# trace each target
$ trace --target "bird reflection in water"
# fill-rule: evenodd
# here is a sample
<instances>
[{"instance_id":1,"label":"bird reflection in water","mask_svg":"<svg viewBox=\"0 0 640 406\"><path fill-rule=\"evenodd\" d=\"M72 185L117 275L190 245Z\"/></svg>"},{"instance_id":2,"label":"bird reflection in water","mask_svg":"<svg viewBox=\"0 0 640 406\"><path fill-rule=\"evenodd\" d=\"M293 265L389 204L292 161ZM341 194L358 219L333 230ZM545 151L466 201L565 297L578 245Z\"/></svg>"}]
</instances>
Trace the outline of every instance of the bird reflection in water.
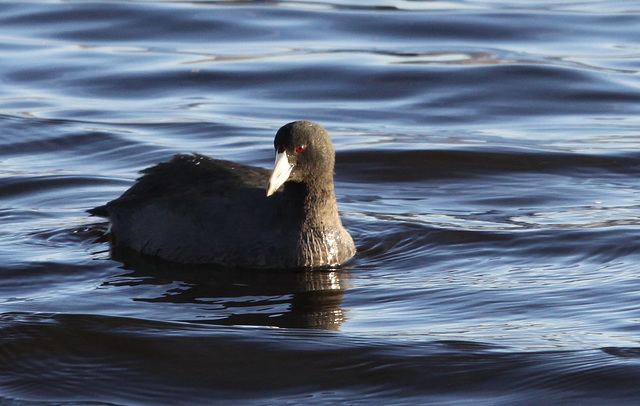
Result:
<instances>
[{"instance_id":1,"label":"bird reflection in water","mask_svg":"<svg viewBox=\"0 0 640 406\"><path fill-rule=\"evenodd\" d=\"M115 286L136 286L153 285L153 297L136 297L132 300L153 303L168 303L189 306L190 319L184 320L185 309L176 310L175 321L235 326L239 325L338 330L345 320L344 310L340 307L349 277L347 269L271 270L243 270L206 266L194 266L171 263L138 254L129 250L118 249L111 252L112 258L124 264L123 269L131 271L104 283L104 287ZM159 295L157 286L167 286Z\"/></svg>"}]
</instances>

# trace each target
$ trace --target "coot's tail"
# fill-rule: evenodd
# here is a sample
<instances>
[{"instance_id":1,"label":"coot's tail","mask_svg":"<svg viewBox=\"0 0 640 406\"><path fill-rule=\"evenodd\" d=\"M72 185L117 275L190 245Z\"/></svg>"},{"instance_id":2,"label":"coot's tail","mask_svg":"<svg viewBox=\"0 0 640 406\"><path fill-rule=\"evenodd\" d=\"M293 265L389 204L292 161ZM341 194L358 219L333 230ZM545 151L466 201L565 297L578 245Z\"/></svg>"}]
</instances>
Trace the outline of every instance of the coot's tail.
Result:
<instances>
[{"instance_id":1,"label":"coot's tail","mask_svg":"<svg viewBox=\"0 0 640 406\"><path fill-rule=\"evenodd\" d=\"M85 211L94 216L105 217L109 217L109 212L107 209L106 205L103 205Z\"/></svg>"}]
</instances>

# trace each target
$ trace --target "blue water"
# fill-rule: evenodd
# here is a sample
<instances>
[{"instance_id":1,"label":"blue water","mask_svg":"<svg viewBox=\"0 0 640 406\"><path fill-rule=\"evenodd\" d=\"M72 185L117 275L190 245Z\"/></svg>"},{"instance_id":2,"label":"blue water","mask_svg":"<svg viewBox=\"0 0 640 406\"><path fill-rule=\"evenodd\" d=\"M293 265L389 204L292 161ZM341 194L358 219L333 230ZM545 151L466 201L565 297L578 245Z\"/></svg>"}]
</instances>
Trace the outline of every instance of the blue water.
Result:
<instances>
[{"instance_id":1,"label":"blue water","mask_svg":"<svg viewBox=\"0 0 640 406\"><path fill-rule=\"evenodd\" d=\"M632 404L640 401L640 190L640 8L633 1L355 1L42 1L0 2L0 405L358 404ZM337 149L336 192L343 221L358 245L358 255L341 269L317 272L234 271L203 267L187 267L109 251L106 221L90 216L84 211L116 198L134 182L138 171L179 153L196 152L267 168L273 164L272 138L281 124L300 119L317 121L327 128Z\"/></svg>"}]
</instances>

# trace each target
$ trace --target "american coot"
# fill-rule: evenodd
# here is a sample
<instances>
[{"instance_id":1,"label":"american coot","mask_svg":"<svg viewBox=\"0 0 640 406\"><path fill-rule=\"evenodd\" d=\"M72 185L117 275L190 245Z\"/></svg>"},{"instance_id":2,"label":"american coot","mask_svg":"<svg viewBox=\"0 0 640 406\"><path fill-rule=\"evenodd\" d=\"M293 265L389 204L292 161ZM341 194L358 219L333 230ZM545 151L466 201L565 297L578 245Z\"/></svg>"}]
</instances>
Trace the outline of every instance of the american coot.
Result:
<instances>
[{"instance_id":1,"label":"american coot","mask_svg":"<svg viewBox=\"0 0 640 406\"><path fill-rule=\"evenodd\" d=\"M352 257L356 250L352 237L343 227L338 212L333 180L335 154L328 132L316 122L296 121L281 127L275 137L276 162L272 173L265 169L207 157L199 154L177 155L170 161L145 169L137 182L120 197L102 206L89 210L91 214L110 218L112 243L173 262L188 264L216 264L230 267L251 268L289 268L320 267L337 265ZM277 191L284 184L283 191Z\"/></svg>"}]
</instances>

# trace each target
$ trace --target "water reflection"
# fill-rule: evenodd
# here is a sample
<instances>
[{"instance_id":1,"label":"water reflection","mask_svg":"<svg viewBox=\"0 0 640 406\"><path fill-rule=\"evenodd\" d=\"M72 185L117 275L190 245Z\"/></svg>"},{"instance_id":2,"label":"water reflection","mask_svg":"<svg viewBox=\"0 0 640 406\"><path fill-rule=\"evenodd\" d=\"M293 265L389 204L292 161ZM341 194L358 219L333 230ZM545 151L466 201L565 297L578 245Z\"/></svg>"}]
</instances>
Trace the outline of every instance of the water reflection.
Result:
<instances>
[{"instance_id":1,"label":"water reflection","mask_svg":"<svg viewBox=\"0 0 640 406\"><path fill-rule=\"evenodd\" d=\"M105 282L103 286L134 286L155 285L164 289L144 291L153 293L152 297L137 297L133 299L140 302L196 305L197 309L190 313L192 319L179 321L227 325L245 325L338 330L345 319L341 304L349 273L343 269L311 270L238 270L209 266L193 266L169 263L155 258L150 258L128 250L113 249L112 258L123 263L123 268L132 271L115 281Z\"/></svg>"}]
</instances>

